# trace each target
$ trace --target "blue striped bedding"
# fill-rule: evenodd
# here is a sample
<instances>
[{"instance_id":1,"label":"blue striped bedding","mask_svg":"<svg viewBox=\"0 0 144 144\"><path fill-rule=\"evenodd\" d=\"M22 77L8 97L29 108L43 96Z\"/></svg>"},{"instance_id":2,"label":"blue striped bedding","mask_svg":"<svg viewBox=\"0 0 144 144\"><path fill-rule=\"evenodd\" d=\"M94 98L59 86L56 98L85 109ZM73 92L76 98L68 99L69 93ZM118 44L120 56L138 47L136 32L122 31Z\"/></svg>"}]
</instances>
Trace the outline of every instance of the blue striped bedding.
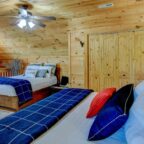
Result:
<instances>
[{"instance_id":1,"label":"blue striped bedding","mask_svg":"<svg viewBox=\"0 0 144 144\"><path fill-rule=\"evenodd\" d=\"M40 135L46 131L60 119L70 110L82 100L89 94L93 91L86 89L71 88L67 88L69 89L64 89L59 92L52 95L32 105L1 120L0 121L0 144L19 144L23 143L27 144L31 142L35 139Z\"/></svg>"},{"instance_id":2,"label":"blue striped bedding","mask_svg":"<svg viewBox=\"0 0 144 144\"><path fill-rule=\"evenodd\" d=\"M20 105L31 99L32 99L32 88L30 82L27 80L20 79L8 78L4 77L0 77L0 85L9 85L13 86L15 90L19 100L19 105Z\"/></svg>"}]
</instances>

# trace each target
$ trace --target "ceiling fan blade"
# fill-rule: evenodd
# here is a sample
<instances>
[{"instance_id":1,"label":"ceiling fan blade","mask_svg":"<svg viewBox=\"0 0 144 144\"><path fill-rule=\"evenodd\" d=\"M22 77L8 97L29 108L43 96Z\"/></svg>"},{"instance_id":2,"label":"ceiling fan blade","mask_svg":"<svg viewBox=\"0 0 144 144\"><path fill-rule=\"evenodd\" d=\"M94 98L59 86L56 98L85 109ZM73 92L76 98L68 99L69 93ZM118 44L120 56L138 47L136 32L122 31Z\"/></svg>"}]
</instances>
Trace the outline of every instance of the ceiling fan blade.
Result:
<instances>
[{"instance_id":1,"label":"ceiling fan blade","mask_svg":"<svg viewBox=\"0 0 144 144\"><path fill-rule=\"evenodd\" d=\"M42 20L44 21L49 20L56 20L56 17L52 16L32 16L33 19Z\"/></svg>"},{"instance_id":2,"label":"ceiling fan blade","mask_svg":"<svg viewBox=\"0 0 144 144\"><path fill-rule=\"evenodd\" d=\"M12 16L0 15L0 17L7 18L14 18L19 19L21 17L17 16Z\"/></svg>"}]
</instances>

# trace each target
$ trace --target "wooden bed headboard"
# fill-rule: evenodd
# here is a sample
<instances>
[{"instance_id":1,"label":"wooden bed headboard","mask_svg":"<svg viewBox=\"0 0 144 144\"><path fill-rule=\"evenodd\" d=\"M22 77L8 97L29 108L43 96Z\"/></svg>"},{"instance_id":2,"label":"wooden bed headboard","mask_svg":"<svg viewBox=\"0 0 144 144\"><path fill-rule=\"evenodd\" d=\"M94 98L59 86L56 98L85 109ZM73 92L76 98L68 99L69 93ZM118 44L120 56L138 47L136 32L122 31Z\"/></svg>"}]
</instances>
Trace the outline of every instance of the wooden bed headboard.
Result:
<instances>
[{"instance_id":1,"label":"wooden bed headboard","mask_svg":"<svg viewBox=\"0 0 144 144\"><path fill-rule=\"evenodd\" d=\"M0 59L0 76L8 77L11 76L15 75L22 74L24 69L24 65L22 61L23 60L15 59Z\"/></svg>"},{"instance_id":2,"label":"wooden bed headboard","mask_svg":"<svg viewBox=\"0 0 144 144\"><path fill-rule=\"evenodd\" d=\"M13 62L15 61L13 60L17 60L19 59L17 59L4 59L0 60L0 76L5 77L14 76L14 73L11 67ZM56 67L56 73L55 74L57 78L58 82L59 85L61 77L60 70L61 72L60 64L57 64ZM27 64L24 65L22 61L19 60L20 62L21 65L19 65L19 69L17 69L17 73L16 71L17 75L18 75L23 73L25 68Z\"/></svg>"}]
</instances>

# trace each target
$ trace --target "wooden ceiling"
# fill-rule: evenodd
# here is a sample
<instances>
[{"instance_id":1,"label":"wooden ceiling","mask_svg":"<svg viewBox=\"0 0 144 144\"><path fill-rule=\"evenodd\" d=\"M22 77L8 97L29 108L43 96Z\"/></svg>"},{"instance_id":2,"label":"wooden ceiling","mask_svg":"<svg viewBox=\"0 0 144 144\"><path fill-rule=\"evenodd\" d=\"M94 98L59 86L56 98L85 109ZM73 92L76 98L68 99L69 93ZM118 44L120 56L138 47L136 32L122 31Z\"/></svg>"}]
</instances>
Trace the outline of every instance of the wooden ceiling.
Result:
<instances>
[{"instance_id":1,"label":"wooden ceiling","mask_svg":"<svg viewBox=\"0 0 144 144\"><path fill-rule=\"evenodd\" d=\"M111 13L115 10L117 9L126 10L130 7L139 4L144 4L143 0L0 0L0 15L16 15L17 13L17 8L16 4L24 3L28 3L32 5L33 7L30 11L34 12L33 13L33 14L40 15L48 16L52 15L57 17L58 18L69 19L82 17L96 15L97 13L97 15L101 13ZM110 8L102 9L98 9L98 5L106 3L110 3L110 2L114 3L114 7Z\"/></svg>"},{"instance_id":2,"label":"wooden ceiling","mask_svg":"<svg viewBox=\"0 0 144 144\"><path fill-rule=\"evenodd\" d=\"M16 20L9 17L2 17L5 16L14 16L18 15L18 6L16 5L23 4L27 4L31 6L29 10L34 14L32 15L47 16L55 16L57 19L56 23L57 22L64 20L69 21L68 23L79 21L79 18L83 20L87 20L83 23L88 23L92 20L91 19L95 22L97 22L102 19L107 21L108 19L111 20L111 18L116 18L112 20L118 19L118 20L125 16L133 15L133 18L137 13L141 16L142 16L141 20L143 20L144 4L144 0L0 0L0 26L9 26L10 23L15 23ZM113 7L109 8L100 9L99 10L98 5L102 4L106 4L107 3L113 3L114 5ZM83 24L82 20L81 22L81 26Z\"/></svg>"}]
</instances>

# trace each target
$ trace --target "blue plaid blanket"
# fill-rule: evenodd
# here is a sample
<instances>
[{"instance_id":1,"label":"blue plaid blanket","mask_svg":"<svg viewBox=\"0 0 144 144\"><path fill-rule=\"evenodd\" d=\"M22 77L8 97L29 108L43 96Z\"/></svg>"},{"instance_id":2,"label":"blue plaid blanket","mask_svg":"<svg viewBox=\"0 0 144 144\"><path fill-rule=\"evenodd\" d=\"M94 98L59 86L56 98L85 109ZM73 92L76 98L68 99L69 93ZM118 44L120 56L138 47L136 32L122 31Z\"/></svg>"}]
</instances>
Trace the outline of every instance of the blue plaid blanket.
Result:
<instances>
[{"instance_id":1,"label":"blue plaid blanket","mask_svg":"<svg viewBox=\"0 0 144 144\"><path fill-rule=\"evenodd\" d=\"M32 99L32 90L30 82L27 80L20 79L8 78L4 77L0 77L0 84L3 85L10 85L14 87L19 100L19 105L22 104L27 101L31 99Z\"/></svg>"},{"instance_id":2,"label":"blue plaid blanket","mask_svg":"<svg viewBox=\"0 0 144 144\"><path fill-rule=\"evenodd\" d=\"M78 103L82 100L89 94L91 93L91 90L83 89L78 89L68 88L70 89L65 89L46 98L26 108L7 117L1 120L0 121L0 144L20 144L25 143L23 144L28 144L50 128L53 125Z\"/></svg>"}]
</instances>

